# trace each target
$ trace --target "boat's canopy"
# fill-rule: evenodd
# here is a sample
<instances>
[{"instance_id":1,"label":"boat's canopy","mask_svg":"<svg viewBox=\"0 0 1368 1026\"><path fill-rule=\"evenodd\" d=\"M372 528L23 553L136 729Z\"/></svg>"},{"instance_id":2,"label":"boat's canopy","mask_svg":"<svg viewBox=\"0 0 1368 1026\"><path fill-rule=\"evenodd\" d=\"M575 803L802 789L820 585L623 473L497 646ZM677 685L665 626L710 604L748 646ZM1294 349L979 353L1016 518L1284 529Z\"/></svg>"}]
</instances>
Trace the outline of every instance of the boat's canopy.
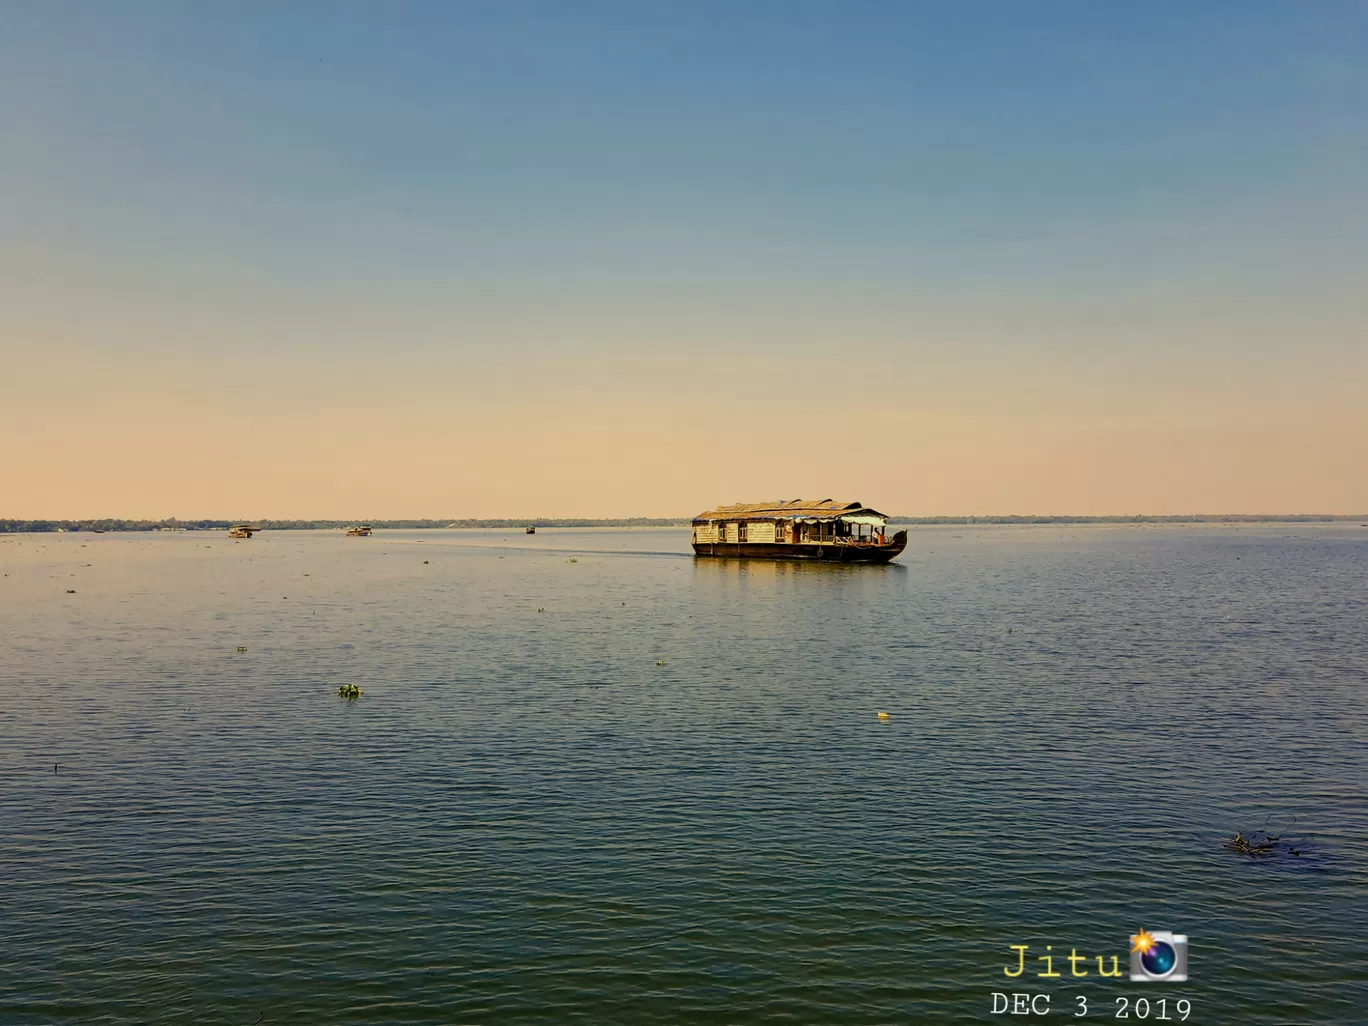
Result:
<instances>
[{"instance_id":1,"label":"boat's canopy","mask_svg":"<svg viewBox=\"0 0 1368 1026\"><path fill-rule=\"evenodd\" d=\"M692 521L697 524L718 521L786 520L809 523L842 520L854 524L884 525L887 519L885 515L858 502L843 502L831 500L803 500L799 499L757 503L741 503L717 507L699 514Z\"/></svg>"}]
</instances>

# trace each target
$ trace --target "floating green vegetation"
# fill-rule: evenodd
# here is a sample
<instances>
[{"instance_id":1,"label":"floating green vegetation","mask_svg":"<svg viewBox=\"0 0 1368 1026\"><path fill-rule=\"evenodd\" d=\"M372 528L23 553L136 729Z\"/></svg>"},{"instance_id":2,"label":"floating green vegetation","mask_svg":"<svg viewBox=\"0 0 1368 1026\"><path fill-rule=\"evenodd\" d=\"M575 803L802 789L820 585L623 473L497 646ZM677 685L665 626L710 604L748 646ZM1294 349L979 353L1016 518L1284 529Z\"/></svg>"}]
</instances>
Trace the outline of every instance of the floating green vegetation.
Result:
<instances>
[{"instance_id":1,"label":"floating green vegetation","mask_svg":"<svg viewBox=\"0 0 1368 1026\"><path fill-rule=\"evenodd\" d=\"M346 684L338 687L338 696L348 699L358 699L364 692L355 684Z\"/></svg>"},{"instance_id":2,"label":"floating green vegetation","mask_svg":"<svg viewBox=\"0 0 1368 1026\"><path fill-rule=\"evenodd\" d=\"M245 653L247 650L247 646L236 646L236 653Z\"/></svg>"}]
</instances>

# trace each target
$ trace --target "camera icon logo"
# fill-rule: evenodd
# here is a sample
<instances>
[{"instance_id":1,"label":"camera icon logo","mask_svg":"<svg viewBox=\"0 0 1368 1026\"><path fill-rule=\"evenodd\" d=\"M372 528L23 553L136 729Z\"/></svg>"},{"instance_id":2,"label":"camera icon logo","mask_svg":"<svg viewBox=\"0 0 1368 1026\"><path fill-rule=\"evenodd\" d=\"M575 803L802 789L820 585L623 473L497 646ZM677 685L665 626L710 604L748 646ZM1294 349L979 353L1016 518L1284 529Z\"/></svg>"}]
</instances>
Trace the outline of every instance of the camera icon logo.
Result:
<instances>
[{"instance_id":1,"label":"camera icon logo","mask_svg":"<svg viewBox=\"0 0 1368 1026\"><path fill-rule=\"evenodd\" d=\"M1143 928L1136 934L1131 936L1130 959L1130 980L1134 982L1183 982L1187 980L1187 965L1188 939L1186 935L1163 931L1146 932Z\"/></svg>"}]
</instances>

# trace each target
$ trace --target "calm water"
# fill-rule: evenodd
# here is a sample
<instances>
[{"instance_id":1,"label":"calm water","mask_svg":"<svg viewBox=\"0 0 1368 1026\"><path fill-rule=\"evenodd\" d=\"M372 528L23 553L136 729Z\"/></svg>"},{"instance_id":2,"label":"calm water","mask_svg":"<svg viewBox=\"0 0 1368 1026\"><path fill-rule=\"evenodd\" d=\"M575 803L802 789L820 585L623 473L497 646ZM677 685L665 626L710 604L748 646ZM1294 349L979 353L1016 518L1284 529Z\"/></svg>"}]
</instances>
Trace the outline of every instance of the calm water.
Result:
<instances>
[{"instance_id":1,"label":"calm water","mask_svg":"<svg viewBox=\"0 0 1368 1026\"><path fill-rule=\"evenodd\" d=\"M855 568L691 560L685 531L386 532L367 539L282 531L235 544L222 534L0 536L0 975L0 1023L882 1023L1024 1021L988 1013L993 990L1049 991L1060 1022L1087 996L1093 1020L1112 1019L1117 997L1188 998L1197 1023L1368 1023L1368 528L1330 527L917 528L899 566ZM1141 926L1190 934L1192 980L1183 986L1096 979L1095 954L1127 956L1127 937ZM1090 956L1088 980L1005 979L1014 943ZM1221 849L1223 836L1291 823L1305 854L1253 863ZM366 693L350 704L335 689L351 681Z\"/></svg>"}]
</instances>

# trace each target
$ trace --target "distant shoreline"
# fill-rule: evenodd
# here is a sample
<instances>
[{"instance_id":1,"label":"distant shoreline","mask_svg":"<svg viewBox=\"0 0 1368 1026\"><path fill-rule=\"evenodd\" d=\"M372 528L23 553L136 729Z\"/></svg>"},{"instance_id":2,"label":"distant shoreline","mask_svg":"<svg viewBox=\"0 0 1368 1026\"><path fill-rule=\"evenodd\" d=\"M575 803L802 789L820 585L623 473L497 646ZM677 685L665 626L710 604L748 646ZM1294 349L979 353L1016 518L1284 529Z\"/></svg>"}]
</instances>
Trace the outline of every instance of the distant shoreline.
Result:
<instances>
[{"instance_id":1,"label":"distant shoreline","mask_svg":"<svg viewBox=\"0 0 1368 1026\"><path fill-rule=\"evenodd\" d=\"M690 525L690 517L674 518L569 518L374 520L176 520L86 519L80 520L0 519L0 534L72 532L142 532L176 530L209 531L225 530L233 523L250 523L262 530L308 530L341 529L364 521L377 529L404 530L441 529L518 529L532 526L542 528L625 527L678 527ZM1218 514L1098 516L1066 515L940 516L921 517L891 516L888 523L902 525L1003 525L1096 524L1311 523L1368 522L1368 513L1360 514Z\"/></svg>"}]
</instances>

